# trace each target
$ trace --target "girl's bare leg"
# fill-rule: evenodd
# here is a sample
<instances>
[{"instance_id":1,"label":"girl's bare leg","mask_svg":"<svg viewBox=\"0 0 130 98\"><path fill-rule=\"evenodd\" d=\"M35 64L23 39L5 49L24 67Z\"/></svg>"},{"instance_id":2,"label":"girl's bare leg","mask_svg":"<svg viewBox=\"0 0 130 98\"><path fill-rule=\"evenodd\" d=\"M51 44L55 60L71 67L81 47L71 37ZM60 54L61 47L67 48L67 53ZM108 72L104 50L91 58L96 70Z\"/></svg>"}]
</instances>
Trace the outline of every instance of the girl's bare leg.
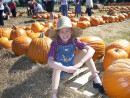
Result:
<instances>
[{"instance_id":1,"label":"girl's bare leg","mask_svg":"<svg viewBox=\"0 0 130 98\"><path fill-rule=\"evenodd\" d=\"M60 80L60 76L61 70L53 69L52 82L52 98L57 98L56 95L57 97L57 92L59 85Z\"/></svg>"},{"instance_id":2,"label":"girl's bare leg","mask_svg":"<svg viewBox=\"0 0 130 98\"><path fill-rule=\"evenodd\" d=\"M95 66L95 64L92 58L90 59L86 62L84 63L87 65L91 72L94 79L94 82L97 83L101 83L100 77L99 76L97 72L97 70Z\"/></svg>"},{"instance_id":3,"label":"girl's bare leg","mask_svg":"<svg viewBox=\"0 0 130 98\"><path fill-rule=\"evenodd\" d=\"M92 58L85 62L85 65L87 65L91 72L94 79L94 82L97 83L101 83L101 81L97 73L97 68L96 70L95 64ZM74 62L74 64L76 64L81 61L82 57L83 58L87 52L87 51L88 50L84 49L81 51L77 54L76 54Z\"/></svg>"}]
</instances>

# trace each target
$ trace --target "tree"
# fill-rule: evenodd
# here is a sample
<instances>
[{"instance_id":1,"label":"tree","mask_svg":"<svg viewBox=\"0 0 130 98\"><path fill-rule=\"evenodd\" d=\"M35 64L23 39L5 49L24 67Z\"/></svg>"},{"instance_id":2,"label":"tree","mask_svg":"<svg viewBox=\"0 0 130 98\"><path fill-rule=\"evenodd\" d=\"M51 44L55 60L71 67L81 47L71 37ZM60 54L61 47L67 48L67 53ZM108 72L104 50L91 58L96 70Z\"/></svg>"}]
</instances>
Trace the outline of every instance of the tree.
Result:
<instances>
[{"instance_id":1,"label":"tree","mask_svg":"<svg viewBox=\"0 0 130 98\"><path fill-rule=\"evenodd\" d=\"M116 3L120 3L125 1L124 0L116 0Z\"/></svg>"},{"instance_id":2,"label":"tree","mask_svg":"<svg viewBox=\"0 0 130 98\"><path fill-rule=\"evenodd\" d=\"M40 1L38 0L34 0L38 3L40 3Z\"/></svg>"},{"instance_id":3,"label":"tree","mask_svg":"<svg viewBox=\"0 0 130 98\"><path fill-rule=\"evenodd\" d=\"M130 2L130 0L124 0L124 2Z\"/></svg>"},{"instance_id":4,"label":"tree","mask_svg":"<svg viewBox=\"0 0 130 98\"><path fill-rule=\"evenodd\" d=\"M24 0L19 0L20 6L26 6L26 2L28 1Z\"/></svg>"},{"instance_id":5,"label":"tree","mask_svg":"<svg viewBox=\"0 0 130 98\"><path fill-rule=\"evenodd\" d=\"M114 0L108 0L109 3L114 3Z\"/></svg>"}]
</instances>

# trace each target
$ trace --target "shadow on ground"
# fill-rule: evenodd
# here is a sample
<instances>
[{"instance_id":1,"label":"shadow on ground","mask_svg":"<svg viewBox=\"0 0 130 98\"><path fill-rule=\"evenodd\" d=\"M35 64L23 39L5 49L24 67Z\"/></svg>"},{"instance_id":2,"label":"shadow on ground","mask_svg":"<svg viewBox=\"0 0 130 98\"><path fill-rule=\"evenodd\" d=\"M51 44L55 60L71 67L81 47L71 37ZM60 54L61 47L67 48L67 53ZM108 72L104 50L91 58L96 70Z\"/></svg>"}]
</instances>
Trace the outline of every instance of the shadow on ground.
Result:
<instances>
[{"instance_id":1,"label":"shadow on ground","mask_svg":"<svg viewBox=\"0 0 130 98\"><path fill-rule=\"evenodd\" d=\"M1 98L49 98L48 96L50 95L45 93L48 92L48 88L50 88L51 82L51 78L52 70L51 70L46 67L40 67L38 70L33 73L32 74L30 77L27 77L29 78L20 84L18 84L12 87L13 88L8 88L4 90ZM17 67L18 69L18 66Z\"/></svg>"},{"instance_id":2,"label":"shadow on ground","mask_svg":"<svg viewBox=\"0 0 130 98\"><path fill-rule=\"evenodd\" d=\"M9 73L14 73L18 71L25 71L30 69L36 64L32 62L27 55L23 55L25 56L20 57L13 65L9 70Z\"/></svg>"}]
</instances>

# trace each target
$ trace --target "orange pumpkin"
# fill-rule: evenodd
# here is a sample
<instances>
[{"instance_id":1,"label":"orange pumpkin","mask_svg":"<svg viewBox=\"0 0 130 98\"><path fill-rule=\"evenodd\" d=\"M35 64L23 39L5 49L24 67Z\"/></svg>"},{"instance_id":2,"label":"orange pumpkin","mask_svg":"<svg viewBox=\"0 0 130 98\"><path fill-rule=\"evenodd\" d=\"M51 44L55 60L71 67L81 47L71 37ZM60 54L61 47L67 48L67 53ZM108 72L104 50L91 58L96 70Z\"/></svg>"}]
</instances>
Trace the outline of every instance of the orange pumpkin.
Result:
<instances>
[{"instance_id":1,"label":"orange pumpkin","mask_svg":"<svg viewBox=\"0 0 130 98\"><path fill-rule=\"evenodd\" d=\"M115 20L114 16L109 16L108 19L109 24L110 23L115 22Z\"/></svg>"},{"instance_id":2,"label":"orange pumpkin","mask_svg":"<svg viewBox=\"0 0 130 98\"><path fill-rule=\"evenodd\" d=\"M40 36L38 37L40 38L36 38L32 39L32 40L29 46L28 53L29 58L34 62L45 63L47 63L47 57L50 47L50 45L52 41L49 37L46 37L42 32Z\"/></svg>"},{"instance_id":3,"label":"orange pumpkin","mask_svg":"<svg viewBox=\"0 0 130 98\"><path fill-rule=\"evenodd\" d=\"M77 22L71 22L72 26L77 27Z\"/></svg>"},{"instance_id":4,"label":"orange pumpkin","mask_svg":"<svg viewBox=\"0 0 130 98\"><path fill-rule=\"evenodd\" d=\"M81 16L79 20L80 21L90 21L90 17L88 16Z\"/></svg>"},{"instance_id":5,"label":"orange pumpkin","mask_svg":"<svg viewBox=\"0 0 130 98\"><path fill-rule=\"evenodd\" d=\"M47 22L45 25L45 27L51 28L54 27L53 24L53 22Z\"/></svg>"},{"instance_id":6,"label":"orange pumpkin","mask_svg":"<svg viewBox=\"0 0 130 98\"><path fill-rule=\"evenodd\" d=\"M125 21L125 16L124 15L120 13L119 16L118 14L119 20L120 22Z\"/></svg>"},{"instance_id":7,"label":"orange pumpkin","mask_svg":"<svg viewBox=\"0 0 130 98\"><path fill-rule=\"evenodd\" d=\"M103 64L104 70L105 70L115 61L119 59L129 58L128 57L128 56L127 52L121 49L117 48L113 48L111 49L110 49L106 52L104 57Z\"/></svg>"},{"instance_id":8,"label":"orange pumpkin","mask_svg":"<svg viewBox=\"0 0 130 98\"><path fill-rule=\"evenodd\" d=\"M0 38L3 37L8 37L6 38L10 39L10 35L12 30L11 28L1 28L0 31Z\"/></svg>"},{"instance_id":9,"label":"orange pumpkin","mask_svg":"<svg viewBox=\"0 0 130 98\"><path fill-rule=\"evenodd\" d=\"M2 43L2 47L5 49L12 49L12 41L14 40L10 40L6 41Z\"/></svg>"},{"instance_id":10,"label":"orange pumpkin","mask_svg":"<svg viewBox=\"0 0 130 98\"><path fill-rule=\"evenodd\" d=\"M39 37L41 33L31 33L28 37L32 38L30 39L37 38Z\"/></svg>"},{"instance_id":11,"label":"orange pumpkin","mask_svg":"<svg viewBox=\"0 0 130 98\"><path fill-rule=\"evenodd\" d=\"M8 41L8 38L6 37L1 37L0 40L0 48L2 48L2 43Z\"/></svg>"},{"instance_id":12,"label":"orange pumpkin","mask_svg":"<svg viewBox=\"0 0 130 98\"><path fill-rule=\"evenodd\" d=\"M27 30L31 30L31 24L30 26L28 26L24 29Z\"/></svg>"},{"instance_id":13,"label":"orange pumpkin","mask_svg":"<svg viewBox=\"0 0 130 98\"><path fill-rule=\"evenodd\" d=\"M39 22L34 22L31 26L31 31L32 29L34 33L35 31L35 33L40 32L41 28L42 30L42 24L41 26Z\"/></svg>"},{"instance_id":14,"label":"orange pumpkin","mask_svg":"<svg viewBox=\"0 0 130 98\"><path fill-rule=\"evenodd\" d=\"M29 53L28 52L28 48L31 41L31 38L30 38L26 36L20 36L22 37L18 37L13 40L12 45L12 51L13 51L15 55L20 55Z\"/></svg>"},{"instance_id":15,"label":"orange pumpkin","mask_svg":"<svg viewBox=\"0 0 130 98\"><path fill-rule=\"evenodd\" d=\"M42 18L45 19L47 19L47 15L45 14L43 14Z\"/></svg>"},{"instance_id":16,"label":"orange pumpkin","mask_svg":"<svg viewBox=\"0 0 130 98\"><path fill-rule=\"evenodd\" d=\"M130 54L130 42L124 39L119 39L113 42L109 45L106 47L105 51L106 53L109 49L116 48L122 49L126 51L129 56Z\"/></svg>"},{"instance_id":17,"label":"orange pumpkin","mask_svg":"<svg viewBox=\"0 0 130 98\"><path fill-rule=\"evenodd\" d=\"M31 30L26 30L26 32L27 36L28 36L33 33L35 33Z\"/></svg>"},{"instance_id":18,"label":"orange pumpkin","mask_svg":"<svg viewBox=\"0 0 130 98\"><path fill-rule=\"evenodd\" d=\"M92 24L90 25L96 26L100 24L100 20L98 18L92 17L91 18L90 23Z\"/></svg>"},{"instance_id":19,"label":"orange pumpkin","mask_svg":"<svg viewBox=\"0 0 130 98\"><path fill-rule=\"evenodd\" d=\"M100 59L104 56L105 50L105 45L104 41L100 38L95 36L88 36L84 37L81 37L79 40L87 43L90 44L90 45L95 51L95 55L94 53L93 60L95 61Z\"/></svg>"},{"instance_id":20,"label":"orange pumpkin","mask_svg":"<svg viewBox=\"0 0 130 98\"><path fill-rule=\"evenodd\" d=\"M18 28L18 29L14 26L13 30L12 30L10 35L10 39L13 40L18 37L25 36L27 36L26 31L22 28Z\"/></svg>"},{"instance_id":21,"label":"orange pumpkin","mask_svg":"<svg viewBox=\"0 0 130 98\"><path fill-rule=\"evenodd\" d=\"M81 21L77 22L77 27L79 27L83 29L87 29L85 28L90 27L90 22L88 21Z\"/></svg>"},{"instance_id":22,"label":"orange pumpkin","mask_svg":"<svg viewBox=\"0 0 130 98\"><path fill-rule=\"evenodd\" d=\"M80 21L76 18L71 18L71 22L77 22Z\"/></svg>"},{"instance_id":23,"label":"orange pumpkin","mask_svg":"<svg viewBox=\"0 0 130 98\"><path fill-rule=\"evenodd\" d=\"M103 86L106 93L110 98L130 98L130 59L120 59L116 61L111 64L111 66L110 66L104 71L103 78Z\"/></svg>"}]
</instances>

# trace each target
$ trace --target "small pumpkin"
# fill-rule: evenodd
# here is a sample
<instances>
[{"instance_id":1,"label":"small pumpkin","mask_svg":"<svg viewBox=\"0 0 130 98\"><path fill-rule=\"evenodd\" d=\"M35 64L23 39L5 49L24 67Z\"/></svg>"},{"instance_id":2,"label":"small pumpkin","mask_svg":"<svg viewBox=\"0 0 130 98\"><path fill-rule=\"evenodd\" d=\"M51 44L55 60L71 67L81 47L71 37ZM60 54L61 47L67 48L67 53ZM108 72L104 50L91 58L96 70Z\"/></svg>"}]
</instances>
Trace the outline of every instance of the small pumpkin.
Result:
<instances>
[{"instance_id":1,"label":"small pumpkin","mask_svg":"<svg viewBox=\"0 0 130 98\"><path fill-rule=\"evenodd\" d=\"M120 59L118 60L117 60L110 65L104 72L103 77L103 86L106 93L110 98L129 98L130 96L130 59Z\"/></svg>"},{"instance_id":2,"label":"small pumpkin","mask_svg":"<svg viewBox=\"0 0 130 98\"><path fill-rule=\"evenodd\" d=\"M0 31L0 37L8 37L6 38L10 39L10 35L12 30L11 28L1 28Z\"/></svg>"},{"instance_id":3,"label":"small pumpkin","mask_svg":"<svg viewBox=\"0 0 130 98\"><path fill-rule=\"evenodd\" d=\"M90 27L90 22L88 21L81 21L77 22L77 27L79 27L83 29L87 29L85 28Z\"/></svg>"},{"instance_id":4,"label":"small pumpkin","mask_svg":"<svg viewBox=\"0 0 130 98\"><path fill-rule=\"evenodd\" d=\"M90 17L88 16L81 16L79 20L80 21L90 21Z\"/></svg>"},{"instance_id":5,"label":"small pumpkin","mask_svg":"<svg viewBox=\"0 0 130 98\"><path fill-rule=\"evenodd\" d=\"M27 36L26 31L22 28L17 28L14 24L13 26L13 30L12 30L10 35L10 39L13 40L18 37L23 36Z\"/></svg>"},{"instance_id":6,"label":"small pumpkin","mask_svg":"<svg viewBox=\"0 0 130 98\"><path fill-rule=\"evenodd\" d=\"M100 20L97 18L91 16L91 20L90 21L91 25L96 26L100 24Z\"/></svg>"},{"instance_id":7,"label":"small pumpkin","mask_svg":"<svg viewBox=\"0 0 130 98\"><path fill-rule=\"evenodd\" d=\"M28 37L32 38L30 39L37 38L39 37L41 33L31 33Z\"/></svg>"},{"instance_id":8,"label":"small pumpkin","mask_svg":"<svg viewBox=\"0 0 130 98\"><path fill-rule=\"evenodd\" d=\"M2 48L2 43L8 41L8 38L6 37L1 37L0 40L0 48Z\"/></svg>"},{"instance_id":9,"label":"small pumpkin","mask_svg":"<svg viewBox=\"0 0 130 98\"><path fill-rule=\"evenodd\" d=\"M31 26L31 31L32 29L34 33L35 31L35 33L40 32L41 28L42 30L42 24L41 26L39 22L34 22Z\"/></svg>"},{"instance_id":10,"label":"small pumpkin","mask_svg":"<svg viewBox=\"0 0 130 98\"><path fill-rule=\"evenodd\" d=\"M14 40L10 40L6 41L2 43L2 47L5 49L12 49L12 41Z\"/></svg>"}]
</instances>

